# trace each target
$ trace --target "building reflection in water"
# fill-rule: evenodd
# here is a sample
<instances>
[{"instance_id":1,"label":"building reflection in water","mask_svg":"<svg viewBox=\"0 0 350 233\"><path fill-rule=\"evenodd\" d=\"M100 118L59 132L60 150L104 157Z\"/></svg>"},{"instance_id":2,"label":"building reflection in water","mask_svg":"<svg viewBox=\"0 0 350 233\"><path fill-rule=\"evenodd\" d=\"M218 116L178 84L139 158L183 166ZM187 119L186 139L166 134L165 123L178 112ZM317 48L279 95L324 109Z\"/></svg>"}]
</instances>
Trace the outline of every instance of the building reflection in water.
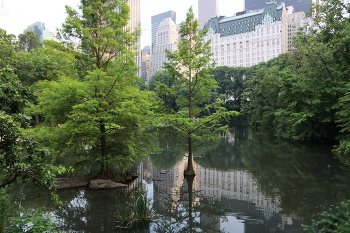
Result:
<instances>
[{"instance_id":1,"label":"building reflection in water","mask_svg":"<svg viewBox=\"0 0 350 233\"><path fill-rule=\"evenodd\" d=\"M214 169L203 168L195 162L194 164L196 175L193 181L191 194L189 194L188 185L184 178L183 173L187 165L187 157L185 157L171 170L161 170L153 166L149 158L144 162L143 173L145 181L151 185L156 212L163 216L168 216L171 211L173 219L169 219L161 224L169 225L183 221L183 219L176 221L176 218L185 216L184 211L188 210L190 206L195 210L191 215L195 221L194 227L201 230L206 229L212 232L284 232L288 229L294 232L302 232L301 227L301 222L294 216L281 215L280 200L276 198L265 197L259 189L257 184L248 172L239 170L229 171L221 171ZM177 228L186 227L187 222L176 226ZM187 197L192 194L191 204L187 201L191 198ZM215 205L216 211L211 208L211 204Z\"/></svg>"}]
</instances>

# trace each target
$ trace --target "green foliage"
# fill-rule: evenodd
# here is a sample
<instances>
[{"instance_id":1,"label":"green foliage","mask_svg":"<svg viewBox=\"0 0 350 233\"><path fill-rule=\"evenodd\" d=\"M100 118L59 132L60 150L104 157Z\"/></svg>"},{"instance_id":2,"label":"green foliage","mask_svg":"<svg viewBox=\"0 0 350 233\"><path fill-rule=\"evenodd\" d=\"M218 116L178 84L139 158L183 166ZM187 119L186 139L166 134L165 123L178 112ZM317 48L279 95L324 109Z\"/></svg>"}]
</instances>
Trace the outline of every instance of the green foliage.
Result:
<instances>
[{"instance_id":1,"label":"green foliage","mask_svg":"<svg viewBox=\"0 0 350 233\"><path fill-rule=\"evenodd\" d=\"M23 51L28 51L28 52L36 48L41 46L40 41L39 43L38 37L34 31L27 31L18 36L18 50Z\"/></svg>"},{"instance_id":2,"label":"green foliage","mask_svg":"<svg viewBox=\"0 0 350 233\"><path fill-rule=\"evenodd\" d=\"M250 124L255 127L272 128L275 117L274 114L278 107L278 96L281 86L281 77L278 76L279 72L276 67L269 69L265 66L261 66L260 68L251 71L246 82L246 88L243 94L245 100L243 106L242 111L246 114L250 114Z\"/></svg>"},{"instance_id":3,"label":"green foliage","mask_svg":"<svg viewBox=\"0 0 350 233\"><path fill-rule=\"evenodd\" d=\"M346 202L343 202L339 205L334 208L330 209L327 211L322 213L320 219L316 220L313 220L312 224L310 225L304 225L304 231L307 232L316 232L337 233L350 232L350 201Z\"/></svg>"},{"instance_id":4,"label":"green foliage","mask_svg":"<svg viewBox=\"0 0 350 233\"><path fill-rule=\"evenodd\" d=\"M165 112L178 111L179 107L176 102L176 95L180 93L183 88L177 89L178 87L176 84L177 82L167 71L163 70L159 71L157 71L151 78L149 82L148 89L155 92L157 96L166 108L160 108Z\"/></svg>"},{"instance_id":5,"label":"green foliage","mask_svg":"<svg viewBox=\"0 0 350 233\"><path fill-rule=\"evenodd\" d=\"M56 50L63 54L67 54L67 61L73 57L78 65L79 73L59 75L55 80L38 82L36 88L37 104L32 106L28 111L33 114L42 116L44 119L35 130L34 134L44 144L54 149L64 156L76 156L78 163L101 164L101 177L109 176L108 164L112 163L117 164L119 170L125 171L135 162L140 161L142 157L151 146L147 143L149 136L145 134L145 130L151 123L153 96L152 92L140 90L136 72L138 68L135 63L134 52L135 44L140 30L132 32L126 28L129 17L129 8L125 2L120 0L102 1L87 0L81 2L78 11L66 6L68 17L60 32L61 44L52 44ZM78 41L82 43L75 49L68 44Z\"/></svg>"},{"instance_id":6,"label":"green foliage","mask_svg":"<svg viewBox=\"0 0 350 233\"><path fill-rule=\"evenodd\" d=\"M118 211L117 222L119 223L119 227L128 228L136 225L145 224L151 221L152 213L150 200L147 197L147 191L144 185L140 185L132 190L124 192L125 197L120 197L125 199L125 201L121 202L118 207Z\"/></svg>"},{"instance_id":7,"label":"green foliage","mask_svg":"<svg viewBox=\"0 0 350 233\"><path fill-rule=\"evenodd\" d=\"M16 52L17 45L15 35L9 34L4 30L0 28L0 55L1 53L0 62L0 69L4 68L9 67L15 62L16 58Z\"/></svg>"},{"instance_id":8,"label":"green foliage","mask_svg":"<svg viewBox=\"0 0 350 233\"><path fill-rule=\"evenodd\" d=\"M235 111L240 111L243 96L242 96L244 88L243 83L247 70L247 68L239 67L238 68L234 67L222 66L217 67L211 72L219 87L216 91L219 95L224 95L223 101L231 101L225 104L227 108L237 110Z\"/></svg>"},{"instance_id":9,"label":"green foliage","mask_svg":"<svg viewBox=\"0 0 350 233\"><path fill-rule=\"evenodd\" d=\"M48 163L49 152L45 149L41 148L38 143L30 138L24 136L22 132L24 127L28 126L27 121L28 117L22 114L22 110L26 106L28 97L30 93L19 81L10 69L0 70L0 144L0 188L4 187L18 180L25 182L31 182L38 186L42 186L54 191L54 178L56 174L65 172L64 166L54 166ZM56 201L57 196L53 195Z\"/></svg>"},{"instance_id":10,"label":"green foliage","mask_svg":"<svg viewBox=\"0 0 350 233\"><path fill-rule=\"evenodd\" d=\"M315 22L315 26L306 25L304 29L309 33L300 32L294 40L294 50L292 54L283 54L274 60L252 67L247 71L244 94L245 100L243 107L244 113L248 113L252 126L272 129L277 136L295 140L315 141L334 140L338 134L340 144L335 151L345 162L348 152L348 104L347 97L349 90L348 82L350 59L349 41L350 23L349 19L343 15L350 10L350 4L337 0L326 0L321 5L313 6L313 10Z\"/></svg>"},{"instance_id":11,"label":"green foliage","mask_svg":"<svg viewBox=\"0 0 350 233\"><path fill-rule=\"evenodd\" d=\"M41 233L50 232L54 233L63 232L55 230L61 225L57 220L53 219L53 215L46 213L41 209L31 210L20 207L16 214L18 216L9 217L9 225L6 229L5 233L20 233L24 232L33 233Z\"/></svg>"},{"instance_id":12,"label":"green foliage","mask_svg":"<svg viewBox=\"0 0 350 233\"><path fill-rule=\"evenodd\" d=\"M218 88L217 83L210 73L213 69L213 65L211 61L211 49L209 45L210 41L204 42L205 31L198 32L198 21L195 20L192 8L190 8L185 22L181 23L180 34L181 39L178 45L178 49L172 53L167 50L168 63L164 63L164 67L176 81L176 85L172 88L167 88L167 92L176 96L176 102L180 109L174 114L167 115L165 119L166 123L174 128L177 136L178 136L186 141L182 144L188 147L188 166L185 174L190 175L194 175L192 160L193 158L192 150L205 144L214 141L219 137L218 132L223 130L227 127L221 125L222 121L238 114L237 112L229 112L222 106L223 102L219 100L209 103L208 102L212 96L212 91ZM180 93L174 93L174 90L179 90L181 87L185 90Z\"/></svg>"},{"instance_id":13,"label":"green foliage","mask_svg":"<svg viewBox=\"0 0 350 233\"><path fill-rule=\"evenodd\" d=\"M0 191L0 232L4 232L4 230L6 227L7 217L10 205L11 200L9 195L4 188L1 188Z\"/></svg>"},{"instance_id":14,"label":"green foliage","mask_svg":"<svg viewBox=\"0 0 350 233\"><path fill-rule=\"evenodd\" d=\"M19 78L23 83L27 85L31 85L41 80L58 80L59 77L69 77L73 78L78 76L76 68L76 61L71 54L56 48L61 46L59 43L54 41L44 41L43 46L33 49L28 52L22 51L17 53L17 62L13 65L16 69L15 71Z\"/></svg>"}]
</instances>

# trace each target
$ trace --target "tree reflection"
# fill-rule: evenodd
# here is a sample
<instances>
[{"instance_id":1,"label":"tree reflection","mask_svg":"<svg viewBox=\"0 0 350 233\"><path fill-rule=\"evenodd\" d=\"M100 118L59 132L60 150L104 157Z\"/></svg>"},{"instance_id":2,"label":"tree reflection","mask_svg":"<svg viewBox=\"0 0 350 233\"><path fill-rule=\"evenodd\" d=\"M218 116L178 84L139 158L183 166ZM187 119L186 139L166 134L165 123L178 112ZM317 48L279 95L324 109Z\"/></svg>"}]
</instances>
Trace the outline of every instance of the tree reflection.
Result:
<instances>
[{"instance_id":1,"label":"tree reflection","mask_svg":"<svg viewBox=\"0 0 350 233\"><path fill-rule=\"evenodd\" d=\"M350 171L349 166L344 165L334 158L330 146L317 144L318 145L310 144L294 143L276 138L264 131L250 131L245 127L235 127L220 142L217 148L214 148L203 155L201 159L195 160L202 166L219 170L245 170L252 175L263 194L267 197L280 199L280 206L283 210L283 214L291 215L295 215L303 219L307 222L323 211L345 200L350 199L350 186L347 184L350 177Z\"/></svg>"},{"instance_id":2,"label":"tree reflection","mask_svg":"<svg viewBox=\"0 0 350 233\"><path fill-rule=\"evenodd\" d=\"M220 233L225 231L220 230L220 226L221 216L225 215L220 205L220 201L214 198L206 198L200 194L200 191L195 191L193 185L195 177L191 176L185 178L182 186L178 188L178 193L168 193L165 189L157 188L156 191L157 198L154 203L154 208L160 216L159 219L152 228L153 231L161 233L183 232L186 233L207 232Z\"/></svg>"}]
</instances>

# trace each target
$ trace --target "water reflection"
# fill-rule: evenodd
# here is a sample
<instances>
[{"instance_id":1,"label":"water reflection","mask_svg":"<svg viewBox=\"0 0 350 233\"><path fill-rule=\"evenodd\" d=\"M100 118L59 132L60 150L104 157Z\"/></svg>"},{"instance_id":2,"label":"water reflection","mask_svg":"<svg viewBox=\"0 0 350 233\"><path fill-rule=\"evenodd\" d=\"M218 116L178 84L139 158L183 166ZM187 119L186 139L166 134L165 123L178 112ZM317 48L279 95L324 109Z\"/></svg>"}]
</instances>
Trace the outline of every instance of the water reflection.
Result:
<instances>
[{"instance_id":1,"label":"water reflection","mask_svg":"<svg viewBox=\"0 0 350 233\"><path fill-rule=\"evenodd\" d=\"M235 127L230 130L217 144L202 148L196 152L195 165L196 175L193 180L184 180L183 173L186 167L187 158L183 158L184 150L172 150L177 147L170 138L160 137L159 146L165 150L153 154L142 163L139 168L140 177L134 185L138 185L142 182L147 183L149 197L152 198L152 206L156 214L156 220L145 227L130 229L119 229L115 223L118 207L123 200L123 191L117 189L100 191L85 189L71 189L58 192L64 205L56 209L48 204L47 211L53 211L57 217L65 224L61 229L70 232L214 232L254 233L259 232L302 232L301 223L307 223L318 214L332 206L350 198L350 188L349 184L350 168L341 164L332 156L329 147L320 145L296 144L277 139L262 131L251 131L249 127ZM44 199L31 199L28 194L22 203L27 206L40 206L49 201Z\"/></svg>"}]
</instances>

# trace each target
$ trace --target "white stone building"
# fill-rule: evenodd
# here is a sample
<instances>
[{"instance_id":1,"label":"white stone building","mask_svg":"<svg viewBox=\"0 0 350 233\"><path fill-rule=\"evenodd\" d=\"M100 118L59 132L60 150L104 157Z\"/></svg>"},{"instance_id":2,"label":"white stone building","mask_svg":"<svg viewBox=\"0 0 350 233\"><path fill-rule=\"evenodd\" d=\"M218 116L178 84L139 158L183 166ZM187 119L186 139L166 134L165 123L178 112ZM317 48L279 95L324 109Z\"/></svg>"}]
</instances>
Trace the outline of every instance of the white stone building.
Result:
<instances>
[{"instance_id":1,"label":"white stone building","mask_svg":"<svg viewBox=\"0 0 350 233\"><path fill-rule=\"evenodd\" d=\"M274 2L266 3L265 9L246 12L246 11L237 13L235 16L229 17L219 16L221 17L212 17L206 25L209 30L206 36L205 40L211 40L211 44L213 55L212 60L219 66L245 67L249 67L263 61L267 61L283 53L288 52L288 11L284 4L278 5Z\"/></svg>"},{"instance_id":2,"label":"white stone building","mask_svg":"<svg viewBox=\"0 0 350 233\"><path fill-rule=\"evenodd\" d=\"M163 63L167 61L166 54L166 50L168 50L172 52L176 50L177 48L178 36L178 32L177 27L174 21L170 18L166 18L162 20L162 21L159 25L156 34L156 42L151 55L152 67L149 73L148 80L158 71L163 70Z\"/></svg>"}]
</instances>

